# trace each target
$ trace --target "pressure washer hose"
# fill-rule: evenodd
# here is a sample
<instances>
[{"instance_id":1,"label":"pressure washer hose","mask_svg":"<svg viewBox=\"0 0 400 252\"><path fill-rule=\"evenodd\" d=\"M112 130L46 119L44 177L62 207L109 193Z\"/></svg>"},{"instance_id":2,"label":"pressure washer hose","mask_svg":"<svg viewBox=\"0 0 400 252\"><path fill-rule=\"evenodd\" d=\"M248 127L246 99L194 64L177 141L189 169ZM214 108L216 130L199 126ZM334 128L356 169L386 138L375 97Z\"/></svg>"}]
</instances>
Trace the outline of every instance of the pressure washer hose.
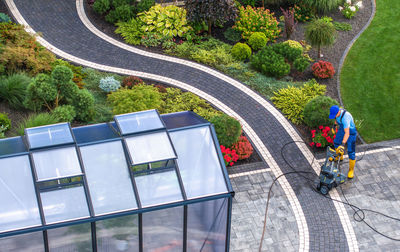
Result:
<instances>
[{"instance_id":1,"label":"pressure washer hose","mask_svg":"<svg viewBox=\"0 0 400 252\"><path fill-rule=\"evenodd\" d=\"M304 175L307 174L311 174L318 177L314 170L310 171L300 171L295 169L287 160L284 155L284 151L287 146L291 144L298 143L306 143L303 141L290 141L284 145L281 149L281 155L286 164L294 171L284 173L275 178L269 188L266 205L264 218L264 222L262 234L259 247L259 252L261 252L264 238L265 234L268 212L269 202L271 198L271 192L274 185L281 177L294 174L299 175L307 181L310 186L311 190L320 196L324 197L333 201L339 202L351 207L354 212L353 215L353 219L357 222L363 222L372 230L378 234L387 238L394 241L400 241L400 238L396 238L392 237L380 232L369 223L365 220L366 216L365 212L369 212L377 214L396 221L400 221L400 218L393 217L377 211L358 207L356 205L349 203L349 202L340 184L339 187L344 198L345 202L340 200L332 199L326 195L322 195L319 191L316 190L314 184L310 184L310 182L314 183L314 181ZM364 150L363 155L356 161L361 161L364 157L366 152L370 149L375 148L387 148L398 149L392 146L373 146ZM315 159L315 155L313 155L312 163L311 161L310 165L311 169Z\"/></svg>"}]
</instances>

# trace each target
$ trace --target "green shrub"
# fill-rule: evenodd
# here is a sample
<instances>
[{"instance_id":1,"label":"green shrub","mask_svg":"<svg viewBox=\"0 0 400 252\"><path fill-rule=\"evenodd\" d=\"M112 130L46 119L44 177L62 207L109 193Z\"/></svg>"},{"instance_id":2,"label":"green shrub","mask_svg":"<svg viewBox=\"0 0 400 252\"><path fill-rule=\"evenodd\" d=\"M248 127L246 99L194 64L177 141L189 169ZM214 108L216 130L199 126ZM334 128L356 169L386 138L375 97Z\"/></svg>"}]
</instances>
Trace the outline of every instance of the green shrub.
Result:
<instances>
[{"instance_id":1,"label":"green shrub","mask_svg":"<svg viewBox=\"0 0 400 252\"><path fill-rule=\"evenodd\" d=\"M4 113L0 113L0 126L3 126L3 132L4 132L10 129L11 127L11 121L8 117L8 115Z\"/></svg>"},{"instance_id":2,"label":"green shrub","mask_svg":"<svg viewBox=\"0 0 400 252\"><path fill-rule=\"evenodd\" d=\"M11 22L11 20L9 16L3 13L0 13L0 23L7 23Z\"/></svg>"},{"instance_id":3,"label":"green shrub","mask_svg":"<svg viewBox=\"0 0 400 252\"><path fill-rule=\"evenodd\" d=\"M248 41L249 44L253 50L258 50L262 48L266 45L268 40L267 39L264 33L258 32L254 32L250 37Z\"/></svg>"},{"instance_id":4,"label":"green shrub","mask_svg":"<svg viewBox=\"0 0 400 252\"><path fill-rule=\"evenodd\" d=\"M228 40L232 42L236 42L240 41L242 36L241 32L236 30L232 28L228 28L224 33L224 37Z\"/></svg>"},{"instance_id":5,"label":"green shrub","mask_svg":"<svg viewBox=\"0 0 400 252\"><path fill-rule=\"evenodd\" d=\"M187 22L186 17L186 9L178 7L174 5L170 5L163 7L158 4L151 7L148 11L138 14L138 18L145 24L140 28L145 32L152 32L157 33L164 36L170 37L174 37L178 36L181 37L191 29Z\"/></svg>"},{"instance_id":6,"label":"green shrub","mask_svg":"<svg viewBox=\"0 0 400 252\"><path fill-rule=\"evenodd\" d=\"M105 18L107 22L114 24L114 23L119 22L126 22L135 16L134 7L128 4L127 4L116 7L114 10L112 10L110 11Z\"/></svg>"},{"instance_id":7,"label":"green shrub","mask_svg":"<svg viewBox=\"0 0 400 252\"><path fill-rule=\"evenodd\" d=\"M211 118L210 122L214 125L215 129L218 139L220 145L227 146L231 146L238 141L242 131L240 123L235 119L225 114L222 114Z\"/></svg>"},{"instance_id":8,"label":"green shrub","mask_svg":"<svg viewBox=\"0 0 400 252\"><path fill-rule=\"evenodd\" d=\"M314 98L309 101L306 105L303 112L304 120L305 124L311 128L315 128L321 125L330 125L333 121L329 119L329 115L330 107L334 105L339 105L338 102L330 97L321 95Z\"/></svg>"},{"instance_id":9,"label":"green shrub","mask_svg":"<svg viewBox=\"0 0 400 252\"><path fill-rule=\"evenodd\" d=\"M142 0L138 3L137 4L136 9L137 7L137 12L139 13L147 11L153 6L154 6L155 2L154 0Z\"/></svg>"},{"instance_id":10,"label":"green shrub","mask_svg":"<svg viewBox=\"0 0 400 252\"><path fill-rule=\"evenodd\" d=\"M92 94L86 89L78 90L80 89L76 90L72 100L72 105L74 106L76 114L76 119L83 122L87 122L93 119L94 113L94 98Z\"/></svg>"},{"instance_id":11,"label":"green shrub","mask_svg":"<svg viewBox=\"0 0 400 252\"><path fill-rule=\"evenodd\" d=\"M293 65L293 66L296 70L300 72L303 72L309 67L310 63L309 58L305 56L301 56L294 60Z\"/></svg>"},{"instance_id":12,"label":"green shrub","mask_svg":"<svg viewBox=\"0 0 400 252\"><path fill-rule=\"evenodd\" d=\"M278 27L278 23L272 12L271 14L268 9L258 8L253 8L250 6L245 7L239 7L239 15L237 19L233 28L241 32L243 39L249 39L249 38L253 32L261 32L265 34L268 41L274 41L278 37L280 33L280 29Z\"/></svg>"},{"instance_id":13,"label":"green shrub","mask_svg":"<svg viewBox=\"0 0 400 252\"><path fill-rule=\"evenodd\" d=\"M124 39L126 43L134 45L138 45L141 43L141 39L144 33L141 29L141 21L138 20L134 18L133 17L130 21L126 22L119 22L115 25L118 27L115 31L115 33L120 34Z\"/></svg>"},{"instance_id":14,"label":"green shrub","mask_svg":"<svg viewBox=\"0 0 400 252\"><path fill-rule=\"evenodd\" d=\"M61 122L72 122L76 116L76 113L74 107L71 105L61 105L63 106L59 106L52 111L52 115L54 115L60 123Z\"/></svg>"},{"instance_id":15,"label":"green shrub","mask_svg":"<svg viewBox=\"0 0 400 252\"><path fill-rule=\"evenodd\" d=\"M52 102L56 99L57 95L57 90L56 86L52 82L51 77L45 74L38 74L28 86L27 89L27 94L25 98L24 104L25 108L30 109L34 111L40 111L44 105L50 110L52 109Z\"/></svg>"},{"instance_id":16,"label":"green shrub","mask_svg":"<svg viewBox=\"0 0 400 252\"><path fill-rule=\"evenodd\" d=\"M287 40L286 42L274 44L272 47L276 53L280 54L281 55L290 62L292 62L297 58L301 56L303 52L303 48L301 44L299 42L291 40Z\"/></svg>"},{"instance_id":17,"label":"green shrub","mask_svg":"<svg viewBox=\"0 0 400 252\"><path fill-rule=\"evenodd\" d=\"M142 38L140 44L145 46L148 47L154 47L159 46L162 42L163 41L167 39L157 33L149 32L142 36Z\"/></svg>"},{"instance_id":18,"label":"green shrub","mask_svg":"<svg viewBox=\"0 0 400 252\"><path fill-rule=\"evenodd\" d=\"M112 6L112 7L116 8L120 6L127 5L131 4L131 3L135 1L131 0L111 0Z\"/></svg>"},{"instance_id":19,"label":"green shrub","mask_svg":"<svg viewBox=\"0 0 400 252\"><path fill-rule=\"evenodd\" d=\"M333 22L333 24L336 30L339 31L348 31L352 30L352 25L348 23L344 22Z\"/></svg>"},{"instance_id":20,"label":"green shrub","mask_svg":"<svg viewBox=\"0 0 400 252\"><path fill-rule=\"evenodd\" d=\"M27 88L30 82L31 82L31 78L24 74L20 73L21 74L14 74L0 80L0 99L7 101L12 108L19 109L24 107L23 103L27 92Z\"/></svg>"},{"instance_id":21,"label":"green shrub","mask_svg":"<svg viewBox=\"0 0 400 252\"><path fill-rule=\"evenodd\" d=\"M299 22L305 22L309 21L315 17L316 12L315 8L312 8L300 2L297 4L295 4L293 8L295 12L294 13L295 20Z\"/></svg>"},{"instance_id":22,"label":"green shrub","mask_svg":"<svg viewBox=\"0 0 400 252\"><path fill-rule=\"evenodd\" d=\"M82 80L87 77L86 76L86 75L82 70L82 66L79 66L73 65L67 61L61 59L57 59L57 60L53 62L52 67L53 71L57 66L65 66L69 68L73 73L72 81L81 89L87 84Z\"/></svg>"},{"instance_id":23,"label":"green shrub","mask_svg":"<svg viewBox=\"0 0 400 252\"><path fill-rule=\"evenodd\" d=\"M315 97L320 95L324 95L326 90L326 86L320 85L313 79L305 84L303 87L298 88L294 87L290 87L282 89L274 93L274 97L271 98L276 107L282 111L286 116L290 120L295 124L299 124L303 122L303 111L305 106L309 101Z\"/></svg>"},{"instance_id":24,"label":"green shrub","mask_svg":"<svg viewBox=\"0 0 400 252\"><path fill-rule=\"evenodd\" d=\"M99 88L103 90L103 91L107 93L116 91L117 90L121 87L121 85L119 81L115 80L113 76L109 76L105 78L100 79Z\"/></svg>"},{"instance_id":25,"label":"green shrub","mask_svg":"<svg viewBox=\"0 0 400 252\"><path fill-rule=\"evenodd\" d=\"M335 9L337 9L342 0L302 0L302 2L312 8L314 8L320 13L327 13Z\"/></svg>"},{"instance_id":26,"label":"green shrub","mask_svg":"<svg viewBox=\"0 0 400 252\"><path fill-rule=\"evenodd\" d=\"M242 43L238 42L240 43L237 43L232 47L231 52L234 58L241 61L248 59L251 55L251 48L246 44Z\"/></svg>"},{"instance_id":27,"label":"green shrub","mask_svg":"<svg viewBox=\"0 0 400 252\"><path fill-rule=\"evenodd\" d=\"M182 111L187 111L191 110L198 114L207 120L209 120L214 116L222 114L221 112L216 110L209 105L205 100L190 92L184 92L177 88L166 88L166 92L163 97L164 101L163 105L159 108L159 112L163 114L166 113L170 113Z\"/></svg>"},{"instance_id":28,"label":"green shrub","mask_svg":"<svg viewBox=\"0 0 400 252\"><path fill-rule=\"evenodd\" d=\"M72 82L73 75L74 76L72 71L69 67L60 65L54 68L51 74L52 81L54 85L56 85L59 92L59 96L64 96L67 98L71 98L74 93L75 90L77 90L77 86Z\"/></svg>"},{"instance_id":29,"label":"green shrub","mask_svg":"<svg viewBox=\"0 0 400 252\"><path fill-rule=\"evenodd\" d=\"M17 129L17 134L21 136L24 135L24 130L25 128L29 128L47 125L54 124L59 122L57 118L53 115L48 113L42 113L34 115L33 115L26 119L24 121L20 123Z\"/></svg>"},{"instance_id":30,"label":"green shrub","mask_svg":"<svg viewBox=\"0 0 400 252\"><path fill-rule=\"evenodd\" d=\"M157 109L161 107L162 103L162 99L161 95L156 88L150 85L140 85L135 86L130 89L120 89L108 95L107 100L111 106L114 115L133 112L152 109Z\"/></svg>"},{"instance_id":31,"label":"green shrub","mask_svg":"<svg viewBox=\"0 0 400 252\"><path fill-rule=\"evenodd\" d=\"M290 73L290 65L285 62L285 58L281 55L276 53L272 47L265 47L256 54L251 57L251 64L253 68L268 76L272 76L278 78L280 78Z\"/></svg>"},{"instance_id":32,"label":"green shrub","mask_svg":"<svg viewBox=\"0 0 400 252\"><path fill-rule=\"evenodd\" d=\"M109 0L96 0L94 4L93 3L93 8L96 13L101 14L101 15L106 13L111 8Z\"/></svg>"}]
</instances>

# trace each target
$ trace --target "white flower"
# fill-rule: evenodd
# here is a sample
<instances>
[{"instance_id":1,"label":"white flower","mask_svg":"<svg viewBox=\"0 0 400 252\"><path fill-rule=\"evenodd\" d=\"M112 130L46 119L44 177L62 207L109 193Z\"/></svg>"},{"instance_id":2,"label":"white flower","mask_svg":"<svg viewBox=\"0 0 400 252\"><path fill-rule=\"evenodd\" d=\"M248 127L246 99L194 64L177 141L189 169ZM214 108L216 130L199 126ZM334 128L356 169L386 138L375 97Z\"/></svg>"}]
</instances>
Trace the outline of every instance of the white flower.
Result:
<instances>
[{"instance_id":1,"label":"white flower","mask_svg":"<svg viewBox=\"0 0 400 252\"><path fill-rule=\"evenodd\" d=\"M343 7L339 6L339 11L342 11L343 9Z\"/></svg>"},{"instance_id":2,"label":"white flower","mask_svg":"<svg viewBox=\"0 0 400 252\"><path fill-rule=\"evenodd\" d=\"M346 3L350 5L352 4L352 1L350 0L346 0Z\"/></svg>"},{"instance_id":3,"label":"white flower","mask_svg":"<svg viewBox=\"0 0 400 252\"><path fill-rule=\"evenodd\" d=\"M352 12L356 12L356 7L354 6L350 6L349 8Z\"/></svg>"},{"instance_id":4,"label":"white flower","mask_svg":"<svg viewBox=\"0 0 400 252\"><path fill-rule=\"evenodd\" d=\"M356 5L359 9L360 8L363 6L362 1L360 1L356 3Z\"/></svg>"}]
</instances>

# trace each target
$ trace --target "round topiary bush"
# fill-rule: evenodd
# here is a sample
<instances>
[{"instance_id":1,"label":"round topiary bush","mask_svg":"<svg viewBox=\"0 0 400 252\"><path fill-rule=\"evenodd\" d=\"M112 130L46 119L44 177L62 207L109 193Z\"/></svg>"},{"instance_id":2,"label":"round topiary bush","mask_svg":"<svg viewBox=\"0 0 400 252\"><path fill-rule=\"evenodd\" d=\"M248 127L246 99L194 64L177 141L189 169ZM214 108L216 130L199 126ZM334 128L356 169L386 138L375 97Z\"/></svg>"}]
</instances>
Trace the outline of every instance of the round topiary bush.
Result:
<instances>
[{"instance_id":1,"label":"round topiary bush","mask_svg":"<svg viewBox=\"0 0 400 252\"><path fill-rule=\"evenodd\" d=\"M0 114L0 126L4 126L3 127L5 131L11 128L11 120L9 119L7 114L1 113Z\"/></svg>"},{"instance_id":2,"label":"round topiary bush","mask_svg":"<svg viewBox=\"0 0 400 252\"><path fill-rule=\"evenodd\" d=\"M72 122L74 119L76 115L76 113L74 107L71 105L61 105L63 106L59 106L53 110L52 114L61 122Z\"/></svg>"},{"instance_id":3,"label":"round topiary bush","mask_svg":"<svg viewBox=\"0 0 400 252\"><path fill-rule=\"evenodd\" d=\"M293 65L293 66L297 71L302 72L303 72L309 67L310 63L309 59L308 58L304 56L301 56L294 60Z\"/></svg>"},{"instance_id":4,"label":"round topiary bush","mask_svg":"<svg viewBox=\"0 0 400 252\"><path fill-rule=\"evenodd\" d=\"M267 44L268 40L265 34L261 32L254 32L250 37L248 41L248 42L250 46L253 50L258 50L262 48Z\"/></svg>"},{"instance_id":5,"label":"round topiary bush","mask_svg":"<svg viewBox=\"0 0 400 252\"><path fill-rule=\"evenodd\" d=\"M238 60L242 61L248 59L251 55L251 48L246 44L242 43L238 42L240 43L237 43L232 47L231 52L232 56Z\"/></svg>"},{"instance_id":6,"label":"round topiary bush","mask_svg":"<svg viewBox=\"0 0 400 252\"><path fill-rule=\"evenodd\" d=\"M314 128L323 125L325 126L334 123L332 122L334 121L329 119L329 111L331 106L334 105L339 105L338 102L330 97L321 95L314 98L307 103L304 109L303 113L304 117L304 121L309 127Z\"/></svg>"},{"instance_id":7,"label":"round topiary bush","mask_svg":"<svg viewBox=\"0 0 400 252\"><path fill-rule=\"evenodd\" d=\"M114 77L112 76L107 76L109 77L102 78L100 81L99 88L108 93L111 92L117 91L121 86L119 81L114 79Z\"/></svg>"},{"instance_id":8,"label":"round topiary bush","mask_svg":"<svg viewBox=\"0 0 400 252\"><path fill-rule=\"evenodd\" d=\"M231 149L236 151L236 153L238 156L238 160L241 160L249 158L253 152L253 148L246 136L240 136L239 140L234 144L232 145Z\"/></svg>"},{"instance_id":9,"label":"round topiary bush","mask_svg":"<svg viewBox=\"0 0 400 252\"><path fill-rule=\"evenodd\" d=\"M235 119L225 114L222 114L211 118L210 122L214 124L215 129L220 145L227 146L231 146L238 141L242 131L240 123Z\"/></svg>"}]
</instances>

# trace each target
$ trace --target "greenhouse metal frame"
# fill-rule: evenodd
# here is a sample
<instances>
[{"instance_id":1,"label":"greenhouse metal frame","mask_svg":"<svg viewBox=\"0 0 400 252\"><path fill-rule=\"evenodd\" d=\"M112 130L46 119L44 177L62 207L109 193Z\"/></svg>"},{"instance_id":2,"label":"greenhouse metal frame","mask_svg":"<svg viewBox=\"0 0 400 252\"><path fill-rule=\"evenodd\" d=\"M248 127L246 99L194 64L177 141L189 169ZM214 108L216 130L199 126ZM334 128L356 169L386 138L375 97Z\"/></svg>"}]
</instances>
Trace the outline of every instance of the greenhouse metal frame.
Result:
<instances>
[{"instance_id":1,"label":"greenhouse metal frame","mask_svg":"<svg viewBox=\"0 0 400 252\"><path fill-rule=\"evenodd\" d=\"M71 128L69 122L26 129L24 137L0 139L0 247L9 251L60 251L67 248L73 251L159 251L229 251L230 232L233 191L213 126L195 113L188 111L161 115L155 110L151 110L115 116L113 122Z\"/></svg>"}]
</instances>

